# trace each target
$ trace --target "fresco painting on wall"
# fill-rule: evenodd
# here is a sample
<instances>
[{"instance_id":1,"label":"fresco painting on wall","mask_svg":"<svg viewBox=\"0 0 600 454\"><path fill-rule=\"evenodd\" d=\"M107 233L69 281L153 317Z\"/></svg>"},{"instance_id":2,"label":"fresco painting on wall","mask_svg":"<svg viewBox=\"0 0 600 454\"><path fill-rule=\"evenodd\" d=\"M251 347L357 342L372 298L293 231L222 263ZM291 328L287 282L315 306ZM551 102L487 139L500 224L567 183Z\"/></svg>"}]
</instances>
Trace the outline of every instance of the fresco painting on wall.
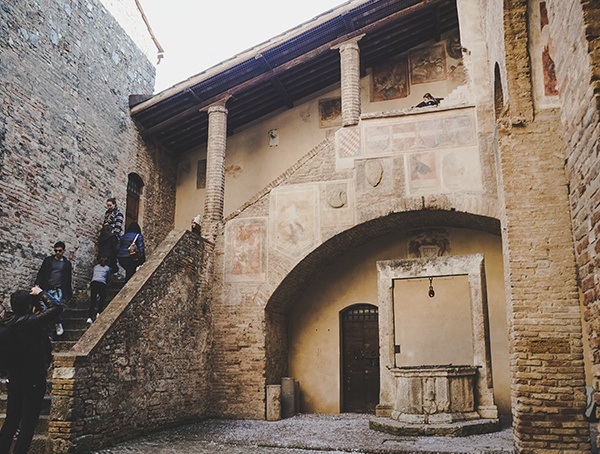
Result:
<instances>
[{"instance_id":1,"label":"fresco painting on wall","mask_svg":"<svg viewBox=\"0 0 600 454\"><path fill-rule=\"evenodd\" d=\"M544 92L546 96L557 96L559 93L557 89L557 82L555 70L555 65L551 55L552 43L552 39L549 33L549 23L548 14L546 6L546 2L540 2L540 23L542 47L542 62L544 81Z\"/></svg>"},{"instance_id":2,"label":"fresco painting on wall","mask_svg":"<svg viewBox=\"0 0 600 454\"><path fill-rule=\"evenodd\" d=\"M334 98L327 98L319 99L319 114L320 128L327 128L334 127L342 125L341 106L341 97L336 97Z\"/></svg>"},{"instance_id":3,"label":"fresco painting on wall","mask_svg":"<svg viewBox=\"0 0 600 454\"><path fill-rule=\"evenodd\" d=\"M296 259L312 249L320 239L318 227L319 218L318 201L319 194L317 186L308 185L295 187L282 188L272 192L271 205L272 219L271 242L276 249L285 254Z\"/></svg>"},{"instance_id":4,"label":"fresco painting on wall","mask_svg":"<svg viewBox=\"0 0 600 454\"><path fill-rule=\"evenodd\" d=\"M414 50L410 52L410 62L411 84L419 84L446 80L446 61L445 46L442 44Z\"/></svg>"},{"instance_id":5,"label":"fresco painting on wall","mask_svg":"<svg viewBox=\"0 0 600 454\"><path fill-rule=\"evenodd\" d=\"M389 124L379 123L365 124L363 133L365 156L388 155L441 148L459 148L477 145L477 140L473 112L466 112L462 114L454 112L452 114L438 113L432 115L423 115L423 119L418 121L404 120Z\"/></svg>"},{"instance_id":6,"label":"fresco painting on wall","mask_svg":"<svg viewBox=\"0 0 600 454\"><path fill-rule=\"evenodd\" d=\"M410 190L425 189L434 189L438 188L435 153L431 152L419 153L412 154L409 158L409 170L410 174L409 178Z\"/></svg>"},{"instance_id":7,"label":"fresco painting on wall","mask_svg":"<svg viewBox=\"0 0 600 454\"><path fill-rule=\"evenodd\" d=\"M363 135L365 138L365 155L388 155L392 154L394 150L392 142L392 130L390 125L375 125L371 126L365 126L365 134Z\"/></svg>"},{"instance_id":8,"label":"fresco painting on wall","mask_svg":"<svg viewBox=\"0 0 600 454\"><path fill-rule=\"evenodd\" d=\"M388 62L382 65L373 67L372 69L371 102L377 102L407 97L410 94L408 72L408 61L406 55Z\"/></svg>"},{"instance_id":9,"label":"fresco painting on wall","mask_svg":"<svg viewBox=\"0 0 600 454\"><path fill-rule=\"evenodd\" d=\"M225 253L226 275L229 281L250 281L263 280L265 275L266 267L264 245L265 247L266 224L265 220L249 219L251 220L243 219L229 222L226 227L226 234L227 240Z\"/></svg>"}]
</instances>

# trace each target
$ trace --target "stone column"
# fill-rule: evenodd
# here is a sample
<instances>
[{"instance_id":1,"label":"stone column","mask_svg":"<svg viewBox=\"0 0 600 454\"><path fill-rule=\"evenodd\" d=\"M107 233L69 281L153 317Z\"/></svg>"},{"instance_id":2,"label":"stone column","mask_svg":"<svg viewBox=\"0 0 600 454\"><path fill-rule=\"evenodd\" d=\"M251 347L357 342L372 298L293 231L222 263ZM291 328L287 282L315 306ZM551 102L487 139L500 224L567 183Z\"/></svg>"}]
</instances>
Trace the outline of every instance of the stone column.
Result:
<instances>
[{"instance_id":1,"label":"stone column","mask_svg":"<svg viewBox=\"0 0 600 454\"><path fill-rule=\"evenodd\" d=\"M227 117L228 111L225 105L228 98L213 105L208 108L208 133L207 154L206 187L204 210L202 221L202 236L212 241L216 233L216 229L223 216L225 168L226 136L227 132Z\"/></svg>"},{"instance_id":2,"label":"stone column","mask_svg":"<svg viewBox=\"0 0 600 454\"><path fill-rule=\"evenodd\" d=\"M331 49L338 49L340 53L341 63L341 93L342 115L342 126L350 126L358 124L361 111L360 88L360 52L358 42L364 35L361 35L334 47Z\"/></svg>"}]
</instances>

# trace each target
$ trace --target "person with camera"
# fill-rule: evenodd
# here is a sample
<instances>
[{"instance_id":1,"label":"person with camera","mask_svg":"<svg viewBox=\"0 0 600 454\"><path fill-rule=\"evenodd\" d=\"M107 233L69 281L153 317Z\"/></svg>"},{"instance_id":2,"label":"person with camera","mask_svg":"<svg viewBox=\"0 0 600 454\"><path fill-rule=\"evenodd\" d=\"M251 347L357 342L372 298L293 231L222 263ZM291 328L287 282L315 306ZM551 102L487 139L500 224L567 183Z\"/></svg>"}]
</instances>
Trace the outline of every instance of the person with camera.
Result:
<instances>
[{"instance_id":1,"label":"person with camera","mask_svg":"<svg viewBox=\"0 0 600 454\"><path fill-rule=\"evenodd\" d=\"M10 297L11 311L1 322L15 333L12 338L15 360L8 368L7 398L6 417L0 432L0 454L9 454L15 433L19 432L12 454L25 454L29 449L41 411L46 388L47 371L52 361L52 346L47 333L64 308L38 286L34 286L31 291L17 290Z\"/></svg>"}]
</instances>

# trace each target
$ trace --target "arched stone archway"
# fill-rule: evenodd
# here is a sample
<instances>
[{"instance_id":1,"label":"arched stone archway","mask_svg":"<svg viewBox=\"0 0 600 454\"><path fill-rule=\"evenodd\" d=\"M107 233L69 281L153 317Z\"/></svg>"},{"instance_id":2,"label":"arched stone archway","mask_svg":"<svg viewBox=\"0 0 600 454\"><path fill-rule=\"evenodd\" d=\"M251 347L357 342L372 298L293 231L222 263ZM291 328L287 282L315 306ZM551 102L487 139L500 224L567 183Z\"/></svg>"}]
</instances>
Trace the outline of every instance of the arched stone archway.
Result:
<instances>
[{"instance_id":1,"label":"arched stone archway","mask_svg":"<svg viewBox=\"0 0 600 454\"><path fill-rule=\"evenodd\" d=\"M414 212L395 213L368 222L342 232L321 245L299 262L282 280L280 284L273 292L268 300L265 310L265 344L266 364L265 375L267 384L278 384L282 377L288 375L289 357L289 347L287 343L289 338L290 314L294 314L297 305L307 287L316 279L323 274L346 254L359 248L371 241L398 232L419 231L436 228L450 228L474 230L500 236L500 222L493 218L461 212L436 210L412 211Z\"/></svg>"}]
</instances>

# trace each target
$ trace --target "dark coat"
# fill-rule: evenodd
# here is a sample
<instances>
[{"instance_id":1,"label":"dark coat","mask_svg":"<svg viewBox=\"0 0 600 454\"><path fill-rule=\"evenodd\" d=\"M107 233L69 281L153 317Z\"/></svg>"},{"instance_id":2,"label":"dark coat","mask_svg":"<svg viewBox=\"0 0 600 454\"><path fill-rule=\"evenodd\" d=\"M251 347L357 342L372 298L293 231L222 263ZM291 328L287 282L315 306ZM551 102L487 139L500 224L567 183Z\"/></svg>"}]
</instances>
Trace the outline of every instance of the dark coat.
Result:
<instances>
[{"instance_id":1,"label":"dark coat","mask_svg":"<svg viewBox=\"0 0 600 454\"><path fill-rule=\"evenodd\" d=\"M97 256L98 260L102 257L109 259L109 264L111 259L115 258L119 247L119 239L114 233L110 233L103 230L100 234L98 241L98 254Z\"/></svg>"},{"instance_id":2,"label":"dark coat","mask_svg":"<svg viewBox=\"0 0 600 454\"><path fill-rule=\"evenodd\" d=\"M17 346L21 359L16 367L8 372L9 379L25 382L34 382L38 379L45 379L48 368L52 360L52 348L48 333L50 328L64 308L42 292L41 296L47 309L37 314L19 314L11 313L2 321L8 326L14 325L17 341Z\"/></svg>"},{"instance_id":3,"label":"dark coat","mask_svg":"<svg viewBox=\"0 0 600 454\"><path fill-rule=\"evenodd\" d=\"M49 256L44 259L36 277L35 284L40 286L44 291L51 290L48 285L52 270L52 261L54 260L54 256ZM73 294L72 287L72 265L70 261L63 257L64 262L64 266L62 274L62 280L61 289L63 293L63 301L65 302L71 299Z\"/></svg>"}]
</instances>

